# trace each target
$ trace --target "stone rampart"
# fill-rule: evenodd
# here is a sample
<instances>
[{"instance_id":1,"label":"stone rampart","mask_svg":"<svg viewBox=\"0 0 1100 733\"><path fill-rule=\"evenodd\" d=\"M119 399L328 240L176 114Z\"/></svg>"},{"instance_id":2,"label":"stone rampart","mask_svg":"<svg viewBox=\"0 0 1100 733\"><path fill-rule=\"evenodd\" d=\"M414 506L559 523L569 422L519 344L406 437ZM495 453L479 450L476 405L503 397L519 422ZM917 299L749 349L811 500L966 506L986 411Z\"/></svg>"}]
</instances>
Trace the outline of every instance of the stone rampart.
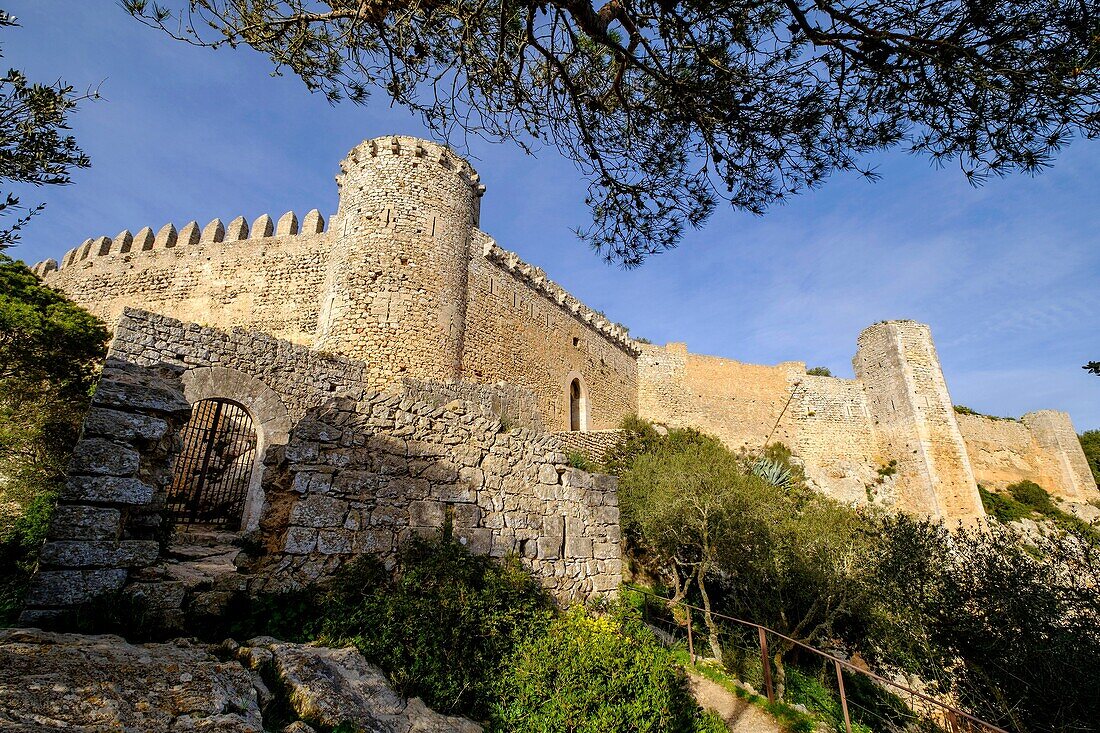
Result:
<instances>
[{"instance_id":1,"label":"stone rampart","mask_svg":"<svg viewBox=\"0 0 1100 733\"><path fill-rule=\"evenodd\" d=\"M50 269L48 261L35 266L44 280L112 325L126 307L139 307L183 320L219 328L245 327L298 343L312 345L315 334L320 291L324 284L329 243L322 216L315 210L306 215L300 228L293 211L282 216L277 223L264 214L250 226L240 217L225 227L216 219L201 230L194 221L178 230L168 224L155 235L147 227L134 236L125 231L113 239L99 237L67 252L59 269Z\"/></svg>"},{"instance_id":2,"label":"stone rampart","mask_svg":"<svg viewBox=\"0 0 1100 733\"><path fill-rule=\"evenodd\" d=\"M624 430L618 429L583 432L579 431L559 432L554 434L561 442L563 450L567 453L576 453L597 464L602 462L608 451L623 439L626 434Z\"/></svg>"}]
</instances>

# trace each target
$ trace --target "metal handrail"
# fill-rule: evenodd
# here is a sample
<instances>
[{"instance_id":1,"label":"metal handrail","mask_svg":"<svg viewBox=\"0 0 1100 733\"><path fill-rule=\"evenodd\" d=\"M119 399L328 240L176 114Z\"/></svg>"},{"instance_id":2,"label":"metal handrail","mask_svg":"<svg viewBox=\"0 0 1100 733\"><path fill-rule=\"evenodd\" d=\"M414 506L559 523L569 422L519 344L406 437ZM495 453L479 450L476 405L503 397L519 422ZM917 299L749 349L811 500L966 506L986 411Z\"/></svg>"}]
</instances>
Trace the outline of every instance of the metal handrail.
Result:
<instances>
[{"instance_id":1,"label":"metal handrail","mask_svg":"<svg viewBox=\"0 0 1100 733\"><path fill-rule=\"evenodd\" d=\"M770 633L803 649L833 662L837 670L839 687L847 731L851 731L841 669L845 668L868 677L880 683L902 691L907 694L939 708L952 716L961 717L994 733L1010 733L1009 731L980 719L966 712L911 688L854 665L849 662L763 625L750 621L719 613L714 611L709 611L711 616L756 629L761 636L762 655L765 659L765 678L769 700L773 699L770 676L770 669L766 661L766 641L763 635ZM674 605L706 614L708 610L680 601L675 601L643 588L624 583L625 589L658 599L667 604Z\"/></svg>"}]
</instances>

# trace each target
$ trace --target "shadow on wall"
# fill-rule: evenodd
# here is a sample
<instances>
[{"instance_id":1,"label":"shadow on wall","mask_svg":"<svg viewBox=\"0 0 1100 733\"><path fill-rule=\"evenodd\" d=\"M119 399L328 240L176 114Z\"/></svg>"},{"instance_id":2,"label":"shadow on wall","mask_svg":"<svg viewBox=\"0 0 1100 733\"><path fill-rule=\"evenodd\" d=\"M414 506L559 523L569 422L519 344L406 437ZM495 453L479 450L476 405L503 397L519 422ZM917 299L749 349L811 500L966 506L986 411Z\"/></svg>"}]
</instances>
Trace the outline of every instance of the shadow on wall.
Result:
<instances>
[{"instance_id":1,"label":"shadow on wall","mask_svg":"<svg viewBox=\"0 0 1100 733\"><path fill-rule=\"evenodd\" d=\"M208 419L198 428L185 392L198 397L196 416L216 396L244 405L248 397L197 388L203 372L168 364L141 366L111 358L95 395L21 621L26 624L71 627L77 615L105 596L139 601L145 613L176 625L221 612L236 594L299 588L329 576L350 559L365 552L392 559L399 544L413 535L437 535L445 524L471 551L500 557L515 552L559 599L571 600L616 590L621 580L620 530L614 479L571 469L556 437L524 429L504 430L500 420L473 404L456 400L440 407L402 395L370 394L361 399L337 398L310 410L286 432L285 445L267 438L260 467L244 482L252 491L250 507L263 507L258 531L237 536L236 545L208 551L180 546L209 526L188 522L211 517L177 495L198 485L180 481L180 475L211 470L221 439ZM260 510L236 505L238 514L228 518L226 529ZM258 411L249 417L260 433L271 420ZM242 545L253 549L252 557L239 556Z\"/></svg>"}]
</instances>

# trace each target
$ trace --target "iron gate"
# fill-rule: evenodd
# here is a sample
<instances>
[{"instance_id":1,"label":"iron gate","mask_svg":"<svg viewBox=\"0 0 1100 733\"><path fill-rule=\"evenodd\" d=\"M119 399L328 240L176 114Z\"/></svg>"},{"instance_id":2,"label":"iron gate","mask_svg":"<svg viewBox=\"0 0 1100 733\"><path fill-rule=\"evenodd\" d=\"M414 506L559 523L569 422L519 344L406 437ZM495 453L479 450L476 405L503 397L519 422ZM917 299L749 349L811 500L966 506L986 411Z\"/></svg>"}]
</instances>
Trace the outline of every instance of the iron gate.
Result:
<instances>
[{"instance_id":1,"label":"iron gate","mask_svg":"<svg viewBox=\"0 0 1100 733\"><path fill-rule=\"evenodd\" d=\"M190 420L181 430L182 452L177 462L173 483L168 494L168 511L176 523L199 524L239 529L243 518L244 505L255 461L256 449L256 436L250 416L239 404L228 400L216 398L202 400L194 404Z\"/></svg>"}]
</instances>

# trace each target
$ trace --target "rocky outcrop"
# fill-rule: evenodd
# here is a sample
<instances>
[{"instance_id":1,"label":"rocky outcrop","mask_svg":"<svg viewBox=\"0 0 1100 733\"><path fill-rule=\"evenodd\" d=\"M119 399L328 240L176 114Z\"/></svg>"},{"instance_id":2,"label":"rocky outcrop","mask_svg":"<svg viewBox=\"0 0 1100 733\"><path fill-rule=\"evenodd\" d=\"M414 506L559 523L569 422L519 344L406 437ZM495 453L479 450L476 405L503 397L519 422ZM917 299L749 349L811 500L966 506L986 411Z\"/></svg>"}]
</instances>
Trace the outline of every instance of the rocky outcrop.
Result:
<instances>
[{"instance_id":1,"label":"rocky outcrop","mask_svg":"<svg viewBox=\"0 0 1100 733\"><path fill-rule=\"evenodd\" d=\"M264 716L266 710L278 710L283 730L304 733L343 726L366 733L480 733L481 727L465 719L440 715L426 707L419 699L404 700L389 687L381 671L352 648L336 649L290 644L267 638L255 639L242 646L230 641L215 648L184 639L152 644L132 644L117 636L48 633L35 629L0 629L0 730L26 732L56 730L79 731L200 731L214 733L258 733L276 728Z\"/></svg>"}]
</instances>

